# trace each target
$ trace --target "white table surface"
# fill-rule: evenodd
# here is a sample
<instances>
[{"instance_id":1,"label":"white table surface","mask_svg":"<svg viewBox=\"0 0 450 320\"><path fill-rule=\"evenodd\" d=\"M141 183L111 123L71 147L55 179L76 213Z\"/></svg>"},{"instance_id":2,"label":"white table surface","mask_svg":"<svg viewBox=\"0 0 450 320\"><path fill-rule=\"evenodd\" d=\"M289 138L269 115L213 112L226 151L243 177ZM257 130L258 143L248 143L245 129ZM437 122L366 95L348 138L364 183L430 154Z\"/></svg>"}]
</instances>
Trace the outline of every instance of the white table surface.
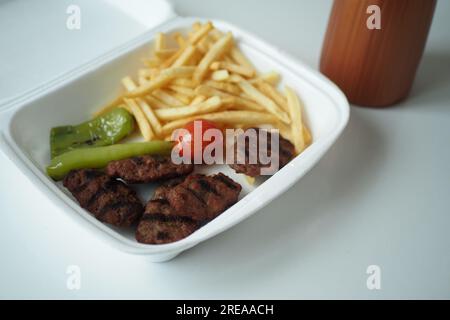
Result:
<instances>
[{"instance_id":1,"label":"white table surface","mask_svg":"<svg viewBox=\"0 0 450 320\"><path fill-rule=\"evenodd\" d=\"M339 140L314 169L292 188L254 216L228 231L184 253L168 263L155 264L142 257L120 252L101 241L63 212L31 185L27 178L0 152L0 250L2 257L0 267L0 298L144 298L148 299L247 298L450 298L450 38L450 2L440 0L438 5L427 48L410 98L394 108L380 110L352 107L349 125ZM255 33L313 66L317 67L323 37L332 1L277 1L235 0L231 1L177 0L174 5L179 14L219 18L229 21ZM30 45L30 53L19 52L9 60L8 68L22 70L26 67L36 72L24 73L24 82L8 83L8 74L0 71L0 101L7 92L27 89L41 73L54 74L78 62L76 55L67 61L57 54L65 45L61 42L52 59L45 59L44 49ZM144 27L116 14L103 12L104 21L114 36L109 35L97 49L104 50L138 33ZM381 290L368 290L366 286L366 267L377 264L381 269ZM66 269L70 265L78 265L81 271L81 290L68 290ZM13 27L24 37L40 23L37 19ZM87 16L94 18L103 16L85 1L65 1L82 4ZM86 48L79 61L95 55L95 49ZM105 29L93 29L92 33L104 34ZM16 5L11 1L0 1L0 5ZM65 19L64 9L56 19ZM51 37L43 35L43 42L51 41Z\"/></svg>"}]
</instances>

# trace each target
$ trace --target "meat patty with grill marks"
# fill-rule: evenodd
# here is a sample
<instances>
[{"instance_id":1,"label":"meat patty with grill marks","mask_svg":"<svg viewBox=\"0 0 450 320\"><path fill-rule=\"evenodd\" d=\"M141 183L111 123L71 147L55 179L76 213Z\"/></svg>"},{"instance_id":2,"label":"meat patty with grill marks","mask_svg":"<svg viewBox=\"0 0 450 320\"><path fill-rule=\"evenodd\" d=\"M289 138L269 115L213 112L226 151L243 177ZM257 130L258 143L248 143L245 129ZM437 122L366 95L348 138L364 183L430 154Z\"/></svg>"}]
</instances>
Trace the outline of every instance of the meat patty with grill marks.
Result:
<instances>
[{"instance_id":1,"label":"meat patty with grill marks","mask_svg":"<svg viewBox=\"0 0 450 320\"><path fill-rule=\"evenodd\" d=\"M140 156L128 159L113 161L108 164L105 171L110 177L119 178L130 184L145 183L161 180L169 179L190 174L194 168L194 164L174 164L169 156L156 156L147 155L143 156Z\"/></svg>"},{"instance_id":2,"label":"meat patty with grill marks","mask_svg":"<svg viewBox=\"0 0 450 320\"><path fill-rule=\"evenodd\" d=\"M279 134L279 146L278 150L272 150L271 139L272 133L268 130L257 128L247 129L250 130L255 130L257 135L256 151L259 151L259 143L267 143L267 156L273 159L278 158L278 170L285 166L289 161L295 157L295 148L293 144ZM262 164L258 156L256 163L250 163L250 145L247 137L244 150L238 148L236 144L234 148L236 164L229 164L237 173L242 173L248 176L255 177L261 175L261 169L270 167L270 164ZM245 159L244 163L237 163L239 157ZM260 132L267 134L260 135ZM264 139L261 142L261 137Z\"/></svg>"},{"instance_id":3,"label":"meat patty with grill marks","mask_svg":"<svg viewBox=\"0 0 450 320\"><path fill-rule=\"evenodd\" d=\"M140 218L143 211L143 207L141 202L134 191L123 182L113 179L101 171L90 169L72 170L65 178L63 182L64 186L68 189L77 200L83 208L89 211L99 220L106 223L117 226L130 226Z\"/></svg>"},{"instance_id":4,"label":"meat patty with grill marks","mask_svg":"<svg viewBox=\"0 0 450 320\"><path fill-rule=\"evenodd\" d=\"M219 215L229 207L237 202L239 194L241 190L241 186L225 175L219 173L215 175L209 176L198 174L191 174L183 180L171 181L157 188L154 195L153 199L148 202L145 209L144 215L139 224L137 229L136 236L137 241L144 243L155 244L159 244L173 242L181 239L187 236L205 224Z\"/></svg>"}]
</instances>

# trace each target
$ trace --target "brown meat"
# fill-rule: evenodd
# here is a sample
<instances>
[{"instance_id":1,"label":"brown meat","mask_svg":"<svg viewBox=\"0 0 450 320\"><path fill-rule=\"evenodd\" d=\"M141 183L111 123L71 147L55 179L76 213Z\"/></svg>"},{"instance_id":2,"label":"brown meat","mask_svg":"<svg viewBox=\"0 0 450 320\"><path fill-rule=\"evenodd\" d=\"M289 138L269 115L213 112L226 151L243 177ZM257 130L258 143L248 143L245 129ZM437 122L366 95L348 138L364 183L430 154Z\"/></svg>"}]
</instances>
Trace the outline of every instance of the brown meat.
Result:
<instances>
[{"instance_id":1,"label":"brown meat","mask_svg":"<svg viewBox=\"0 0 450 320\"><path fill-rule=\"evenodd\" d=\"M249 139L247 137L245 148L243 151L246 154L240 156L245 159L245 163L239 164L240 163L230 164L230 167L234 169L238 173L242 173L248 176L255 177L261 175L261 168L270 167L270 164L264 165L259 162L251 164L250 161ZM295 148L293 144L284 138L280 134L279 139L279 150L273 156L274 158L278 156L279 164L279 169L285 166L295 155ZM271 133L265 129L254 128L258 135L257 149L259 146L260 138L259 134L261 130L267 133L267 135L263 135L265 141L267 141L267 154L272 157L271 141ZM234 150L235 154L235 161L237 162L238 157L241 151L235 146Z\"/></svg>"},{"instance_id":2,"label":"brown meat","mask_svg":"<svg viewBox=\"0 0 450 320\"><path fill-rule=\"evenodd\" d=\"M203 225L216 217L232 205L237 202L241 187L240 185L221 173L215 175L209 176L198 174L193 174L182 180L171 181L166 184L161 186L156 190L153 198L146 206L144 215L139 224L136 234L136 238L139 242L157 244L173 242L181 239L189 235Z\"/></svg>"},{"instance_id":3,"label":"brown meat","mask_svg":"<svg viewBox=\"0 0 450 320\"><path fill-rule=\"evenodd\" d=\"M186 237L192 233L200 227L199 223L190 218L177 215L175 211L165 199L152 199L147 205L143 216L138 225L136 236L137 241L141 243L154 244L163 244L177 241Z\"/></svg>"},{"instance_id":4,"label":"brown meat","mask_svg":"<svg viewBox=\"0 0 450 320\"><path fill-rule=\"evenodd\" d=\"M169 156L154 156L146 155L123 160L113 161L108 164L106 168L106 172L110 177L119 178L130 184L143 183L174 178L179 176L183 176L189 174L193 171L194 167L192 164L179 164L181 165L174 164Z\"/></svg>"},{"instance_id":5,"label":"brown meat","mask_svg":"<svg viewBox=\"0 0 450 320\"><path fill-rule=\"evenodd\" d=\"M140 218L143 211L143 207L141 202L134 191L122 182L113 179L101 171L89 169L71 171L65 178L63 183L77 200L83 208L89 211L100 221L117 226L130 226Z\"/></svg>"}]
</instances>

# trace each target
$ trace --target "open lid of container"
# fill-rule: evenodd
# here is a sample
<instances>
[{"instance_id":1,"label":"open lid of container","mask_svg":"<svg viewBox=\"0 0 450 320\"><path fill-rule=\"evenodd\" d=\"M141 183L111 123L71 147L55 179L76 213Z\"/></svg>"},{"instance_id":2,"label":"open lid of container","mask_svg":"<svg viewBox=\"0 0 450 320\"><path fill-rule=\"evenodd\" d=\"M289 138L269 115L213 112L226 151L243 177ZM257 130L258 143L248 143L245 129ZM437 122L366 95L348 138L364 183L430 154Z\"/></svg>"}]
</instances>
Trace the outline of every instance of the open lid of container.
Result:
<instances>
[{"instance_id":1,"label":"open lid of container","mask_svg":"<svg viewBox=\"0 0 450 320\"><path fill-rule=\"evenodd\" d=\"M39 1L11 0L0 2L0 37L2 41L2 48L0 54L0 111L7 109L15 103L18 99L44 87L59 77L94 59L169 20L175 16L172 6L165 0L99 0L95 1L85 0L51 0Z\"/></svg>"}]
</instances>

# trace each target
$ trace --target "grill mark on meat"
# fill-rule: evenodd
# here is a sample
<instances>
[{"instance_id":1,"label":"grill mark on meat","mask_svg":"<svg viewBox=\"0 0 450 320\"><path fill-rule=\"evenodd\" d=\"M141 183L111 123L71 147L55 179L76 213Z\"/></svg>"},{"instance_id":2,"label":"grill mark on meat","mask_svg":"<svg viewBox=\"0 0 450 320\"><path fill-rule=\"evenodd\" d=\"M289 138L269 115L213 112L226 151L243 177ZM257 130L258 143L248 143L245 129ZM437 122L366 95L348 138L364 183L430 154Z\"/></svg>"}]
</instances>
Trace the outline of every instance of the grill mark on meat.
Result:
<instances>
[{"instance_id":1,"label":"grill mark on meat","mask_svg":"<svg viewBox=\"0 0 450 320\"><path fill-rule=\"evenodd\" d=\"M84 183L83 183L79 186L73 189L73 192L78 193L85 189L90 183L96 179L102 177L104 174L102 172L91 170L87 170L83 172ZM69 174L66 178L66 179L70 179L74 178L77 172L78 171L74 170L69 173Z\"/></svg>"},{"instance_id":2,"label":"grill mark on meat","mask_svg":"<svg viewBox=\"0 0 450 320\"><path fill-rule=\"evenodd\" d=\"M89 197L86 202L85 206L88 208L90 208L94 203L97 199L98 199L104 194L108 192L109 192L109 190L105 188L100 188Z\"/></svg>"},{"instance_id":3,"label":"grill mark on meat","mask_svg":"<svg viewBox=\"0 0 450 320\"><path fill-rule=\"evenodd\" d=\"M191 164L174 164L169 156L156 156L146 155L127 159L113 161L108 164L106 168L106 173L112 177L119 178L128 183L145 183L164 180L186 175L192 172L195 166Z\"/></svg>"},{"instance_id":4,"label":"grill mark on meat","mask_svg":"<svg viewBox=\"0 0 450 320\"><path fill-rule=\"evenodd\" d=\"M208 176L200 174L194 174L187 177L182 181L179 179L170 181L156 189L153 199L148 202L146 206L145 212L139 223L136 233L136 238L138 242L151 244L162 244L181 240L209 222L235 203L241 190L241 186L223 174L220 173L216 175Z\"/></svg>"},{"instance_id":5,"label":"grill mark on meat","mask_svg":"<svg viewBox=\"0 0 450 320\"><path fill-rule=\"evenodd\" d=\"M257 148L256 152L261 152L259 145L266 145L264 152L270 157L272 161L275 161L279 164L278 169L280 169L286 165L295 155L295 149L291 142L290 142L277 133L272 133L268 130L255 128L251 128L257 131L258 137ZM251 158L249 145L246 144L243 151L235 145L234 150L236 158L239 159L241 154L245 154L245 163L240 163L230 164L230 167L234 169L238 173L242 173L253 177L260 176L262 168L269 168L271 164L263 164L258 161L257 163L249 163L249 159ZM274 134L279 136L278 150L272 150L272 139Z\"/></svg>"},{"instance_id":6,"label":"grill mark on meat","mask_svg":"<svg viewBox=\"0 0 450 320\"><path fill-rule=\"evenodd\" d=\"M102 216L110 210L114 210L119 209L125 207L127 207L129 204L127 200L128 199L120 198L119 198L114 201L114 202L107 204L100 209L99 216L100 217Z\"/></svg>"},{"instance_id":7,"label":"grill mark on meat","mask_svg":"<svg viewBox=\"0 0 450 320\"><path fill-rule=\"evenodd\" d=\"M118 226L128 226L138 219L142 216L143 208L141 202L133 190L120 181L114 180L101 171L89 169L82 169L70 172L65 178L63 183L69 190L83 208L87 210L91 213L99 220Z\"/></svg>"},{"instance_id":8,"label":"grill mark on meat","mask_svg":"<svg viewBox=\"0 0 450 320\"><path fill-rule=\"evenodd\" d=\"M210 192L218 196L219 196L218 192L212 187L210 183L203 179L199 179L198 182L202 189L206 191L206 192Z\"/></svg>"},{"instance_id":9,"label":"grill mark on meat","mask_svg":"<svg viewBox=\"0 0 450 320\"><path fill-rule=\"evenodd\" d=\"M176 215L166 215L159 213L155 213L153 214L145 214L141 219L141 221L147 221L170 222L174 222L178 221L183 222L195 222L194 220L188 217Z\"/></svg>"},{"instance_id":10,"label":"grill mark on meat","mask_svg":"<svg viewBox=\"0 0 450 320\"><path fill-rule=\"evenodd\" d=\"M102 187L98 189L87 199L86 203L86 207L91 207L97 199L98 199L103 195L109 192L116 192L118 188L119 184L118 183L114 183L114 181L109 180L104 183Z\"/></svg>"},{"instance_id":11,"label":"grill mark on meat","mask_svg":"<svg viewBox=\"0 0 450 320\"><path fill-rule=\"evenodd\" d=\"M206 203L202 196L197 192L189 187L185 187L184 189L189 192L203 204L206 205Z\"/></svg>"}]
</instances>

